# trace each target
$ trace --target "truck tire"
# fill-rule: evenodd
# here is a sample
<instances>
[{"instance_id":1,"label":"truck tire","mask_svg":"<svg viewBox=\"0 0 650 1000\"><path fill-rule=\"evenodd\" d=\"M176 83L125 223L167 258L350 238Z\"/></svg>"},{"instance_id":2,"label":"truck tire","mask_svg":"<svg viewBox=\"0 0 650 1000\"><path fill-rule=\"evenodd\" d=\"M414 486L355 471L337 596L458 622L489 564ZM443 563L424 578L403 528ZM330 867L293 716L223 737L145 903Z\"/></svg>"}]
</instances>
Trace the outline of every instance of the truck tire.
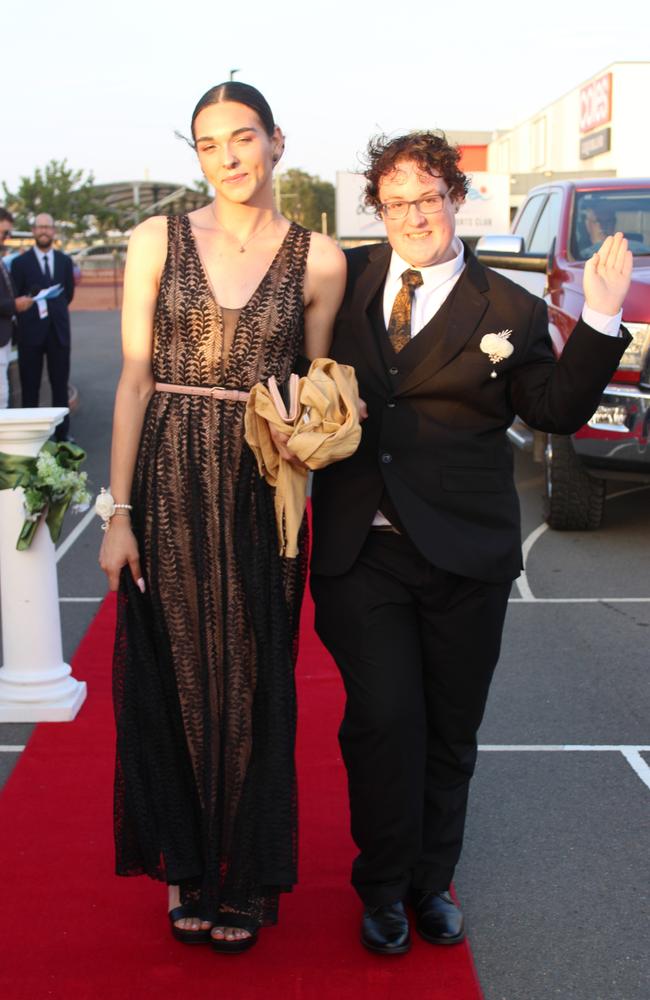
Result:
<instances>
[{"instance_id":1,"label":"truck tire","mask_svg":"<svg viewBox=\"0 0 650 1000\"><path fill-rule=\"evenodd\" d=\"M544 460L545 474L545 519L549 526L556 530L594 530L600 527L603 515L606 489L605 480L591 476L582 466L574 450L570 437L550 434L547 438Z\"/></svg>"}]
</instances>

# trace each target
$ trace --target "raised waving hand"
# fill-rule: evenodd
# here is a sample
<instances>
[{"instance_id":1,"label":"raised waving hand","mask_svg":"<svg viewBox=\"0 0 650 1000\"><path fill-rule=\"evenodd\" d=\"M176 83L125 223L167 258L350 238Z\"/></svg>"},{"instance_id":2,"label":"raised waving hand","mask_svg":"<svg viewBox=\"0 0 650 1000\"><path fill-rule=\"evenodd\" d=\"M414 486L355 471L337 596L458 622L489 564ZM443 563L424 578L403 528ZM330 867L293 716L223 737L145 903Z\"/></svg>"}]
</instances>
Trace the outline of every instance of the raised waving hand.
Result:
<instances>
[{"instance_id":1,"label":"raised waving hand","mask_svg":"<svg viewBox=\"0 0 650 1000\"><path fill-rule=\"evenodd\" d=\"M584 271L583 286L587 306L603 314L614 315L621 309L630 285L633 263L633 258L627 242L622 233L619 232L606 238L600 248L586 263Z\"/></svg>"}]
</instances>

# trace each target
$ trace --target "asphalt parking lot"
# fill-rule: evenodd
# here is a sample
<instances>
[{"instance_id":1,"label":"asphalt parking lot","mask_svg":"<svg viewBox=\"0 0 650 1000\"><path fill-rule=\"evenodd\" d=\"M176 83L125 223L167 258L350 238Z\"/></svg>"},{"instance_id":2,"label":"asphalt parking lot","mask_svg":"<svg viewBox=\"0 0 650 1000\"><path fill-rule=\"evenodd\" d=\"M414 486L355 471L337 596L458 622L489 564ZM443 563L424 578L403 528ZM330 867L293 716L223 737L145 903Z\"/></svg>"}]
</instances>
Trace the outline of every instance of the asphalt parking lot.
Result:
<instances>
[{"instance_id":1,"label":"asphalt parking lot","mask_svg":"<svg viewBox=\"0 0 650 1000\"><path fill-rule=\"evenodd\" d=\"M650 996L650 863L650 645L649 490L618 484L610 497L602 530L591 533L555 533L542 526L542 472L527 455L517 454L516 462L522 509L527 572L513 588L501 657L480 737L481 750L470 807L465 849L455 885L467 917L470 940L486 1000L647 1000ZM107 482L112 402L119 364L118 313L74 313L73 318L73 380L82 399L70 430L89 455L86 466L94 491ZM107 589L96 559L101 536L97 519L68 517L59 546L59 581L64 652L68 662ZM31 728L25 725L0 725L0 745L13 748L25 745ZM0 780L5 781L20 751L0 751Z\"/></svg>"},{"instance_id":2,"label":"asphalt parking lot","mask_svg":"<svg viewBox=\"0 0 650 1000\"><path fill-rule=\"evenodd\" d=\"M646 1000L650 995L650 866L648 860L650 837L650 590L648 507L650 491L622 483L612 489L602 529L592 533L559 533L543 527L541 469L522 453L517 456L517 477L522 507L526 572L513 588L500 661L480 736L481 752L474 784L465 850L455 884L468 917L472 947L486 1000Z\"/></svg>"}]
</instances>

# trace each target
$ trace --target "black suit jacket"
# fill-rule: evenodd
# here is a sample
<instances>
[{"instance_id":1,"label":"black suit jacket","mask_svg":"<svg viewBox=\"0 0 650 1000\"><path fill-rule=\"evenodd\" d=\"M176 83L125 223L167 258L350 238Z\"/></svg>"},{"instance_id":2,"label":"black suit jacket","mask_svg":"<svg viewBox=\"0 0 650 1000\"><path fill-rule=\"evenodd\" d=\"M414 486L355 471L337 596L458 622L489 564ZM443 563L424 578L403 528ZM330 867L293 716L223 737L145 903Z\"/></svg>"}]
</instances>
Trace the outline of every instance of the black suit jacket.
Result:
<instances>
[{"instance_id":1,"label":"black suit jacket","mask_svg":"<svg viewBox=\"0 0 650 1000\"><path fill-rule=\"evenodd\" d=\"M356 455L316 473L313 494L314 530L312 572L328 575L344 574L358 557L383 493L386 489L402 525L421 553L435 566L475 579L495 582L515 579L521 568L519 504L514 484L512 451L506 433L516 413L535 429L562 434L573 433L590 418L630 339L626 331L619 339L605 336L579 321L557 363L549 339L546 303L504 277L482 266L466 247L466 265L443 323L436 328L435 318L392 360L379 302L392 250L385 244L347 251L348 277L346 292L335 326L331 357L354 367L369 414ZM512 356L494 366L479 346L483 335L511 329Z\"/></svg>"},{"instance_id":2,"label":"black suit jacket","mask_svg":"<svg viewBox=\"0 0 650 1000\"><path fill-rule=\"evenodd\" d=\"M48 317L41 319L36 305L18 316L18 343L19 351L21 343L35 345L43 343L51 328L63 346L70 346L70 322L68 306L74 296L74 279L72 259L61 251L54 250L54 270L52 283L62 283L63 291L58 297L48 300ZM32 294L48 286L34 249L31 249L13 260L11 274L16 296Z\"/></svg>"},{"instance_id":3,"label":"black suit jacket","mask_svg":"<svg viewBox=\"0 0 650 1000\"><path fill-rule=\"evenodd\" d=\"M13 287L9 273L5 265L0 262L0 347L4 347L11 340L14 328L15 306Z\"/></svg>"}]
</instances>

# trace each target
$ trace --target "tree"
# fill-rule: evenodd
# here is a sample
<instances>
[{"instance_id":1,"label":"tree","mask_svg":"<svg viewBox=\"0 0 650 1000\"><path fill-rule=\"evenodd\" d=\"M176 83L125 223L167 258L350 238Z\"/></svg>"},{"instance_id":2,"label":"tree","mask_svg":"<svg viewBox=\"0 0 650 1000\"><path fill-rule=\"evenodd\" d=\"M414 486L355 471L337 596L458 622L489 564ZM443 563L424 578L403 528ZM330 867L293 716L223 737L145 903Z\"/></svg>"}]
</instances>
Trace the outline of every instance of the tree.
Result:
<instances>
[{"instance_id":1,"label":"tree","mask_svg":"<svg viewBox=\"0 0 650 1000\"><path fill-rule=\"evenodd\" d=\"M33 177L21 177L17 191L12 193L3 181L5 206L15 215L17 229L28 229L34 215L44 211L52 215L63 235L70 236L76 233L83 233L101 217L104 207L93 192L94 176L89 172L84 178L84 171L68 167L66 159L62 161L52 160L43 168L36 168Z\"/></svg>"},{"instance_id":2,"label":"tree","mask_svg":"<svg viewBox=\"0 0 650 1000\"><path fill-rule=\"evenodd\" d=\"M334 185L304 171L293 168L276 177L276 196L280 209L285 216L311 230L321 231L322 225L321 217L323 212L327 213L328 233L335 233L335 190Z\"/></svg>"}]
</instances>

